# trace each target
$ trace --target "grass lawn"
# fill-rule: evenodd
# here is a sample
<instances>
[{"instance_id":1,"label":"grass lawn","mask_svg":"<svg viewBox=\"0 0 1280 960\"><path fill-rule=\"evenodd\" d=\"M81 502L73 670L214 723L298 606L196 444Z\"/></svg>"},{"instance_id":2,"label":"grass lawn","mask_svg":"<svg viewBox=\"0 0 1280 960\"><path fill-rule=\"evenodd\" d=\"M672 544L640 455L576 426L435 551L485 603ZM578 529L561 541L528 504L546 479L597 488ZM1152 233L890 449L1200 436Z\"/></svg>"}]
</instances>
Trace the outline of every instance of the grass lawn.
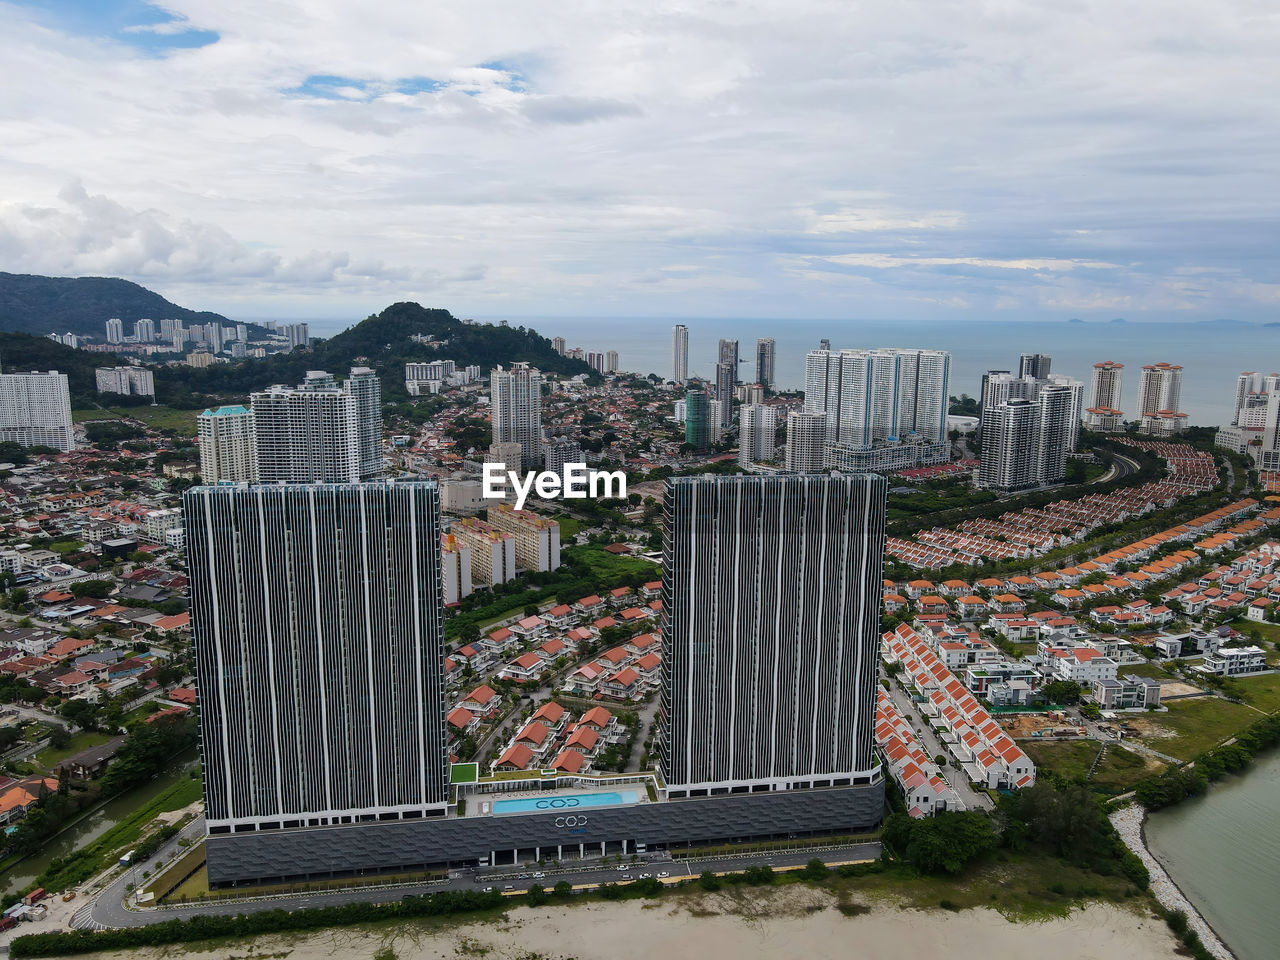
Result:
<instances>
[{"instance_id":1,"label":"grass lawn","mask_svg":"<svg viewBox=\"0 0 1280 960\"><path fill-rule=\"evenodd\" d=\"M583 521L577 518L563 514L556 514L552 518L557 521L560 527L560 535L562 544L567 544L572 542L574 537L580 532L584 525Z\"/></svg>"},{"instance_id":2,"label":"grass lawn","mask_svg":"<svg viewBox=\"0 0 1280 960\"><path fill-rule=\"evenodd\" d=\"M1043 770L1073 781L1083 781L1100 750L1101 744L1094 740L1080 740L1037 742L1033 740L1020 740L1019 745L1036 764L1038 770Z\"/></svg>"},{"instance_id":3,"label":"grass lawn","mask_svg":"<svg viewBox=\"0 0 1280 960\"><path fill-rule=\"evenodd\" d=\"M1182 760L1190 760L1206 750L1233 736L1245 727L1259 719L1259 713L1250 707L1225 701L1216 697L1206 697L1183 701L1173 701L1168 704L1168 712L1164 714L1151 714L1146 718L1162 731L1147 740L1152 748Z\"/></svg>"},{"instance_id":4,"label":"grass lawn","mask_svg":"<svg viewBox=\"0 0 1280 960\"><path fill-rule=\"evenodd\" d=\"M105 743L111 739L111 735L101 732L91 732L85 731L73 735L67 746L60 749L49 747L37 753L34 759L47 769L51 771L56 764L79 752Z\"/></svg>"},{"instance_id":5,"label":"grass lawn","mask_svg":"<svg viewBox=\"0 0 1280 960\"><path fill-rule=\"evenodd\" d=\"M1122 665L1118 672L1121 676L1129 674L1161 680L1172 680L1174 675L1155 663L1130 664Z\"/></svg>"},{"instance_id":6,"label":"grass lawn","mask_svg":"<svg viewBox=\"0 0 1280 960\"><path fill-rule=\"evenodd\" d=\"M141 421L153 428L161 430L170 430L184 435L195 436L197 428L197 417L201 411L170 408L166 406L144 406L121 408L112 408L111 412L118 416L127 417Z\"/></svg>"},{"instance_id":7,"label":"grass lawn","mask_svg":"<svg viewBox=\"0 0 1280 960\"><path fill-rule=\"evenodd\" d=\"M1147 776L1160 773L1167 769L1167 765L1144 757L1118 746L1110 745L1089 782L1090 787L1099 792L1114 796L1126 792Z\"/></svg>"},{"instance_id":8,"label":"grass lawn","mask_svg":"<svg viewBox=\"0 0 1280 960\"><path fill-rule=\"evenodd\" d=\"M114 413L109 410L99 409L85 409L81 410L73 410L72 414L73 422L78 423L95 420L113 420L120 419L119 415Z\"/></svg>"},{"instance_id":9,"label":"grass lawn","mask_svg":"<svg viewBox=\"0 0 1280 960\"><path fill-rule=\"evenodd\" d=\"M1261 676L1237 678L1234 682L1248 703L1260 710L1270 713L1280 710L1280 672Z\"/></svg>"},{"instance_id":10,"label":"grass lawn","mask_svg":"<svg viewBox=\"0 0 1280 960\"><path fill-rule=\"evenodd\" d=\"M620 583L627 578L639 574L657 579L660 575L660 567L639 557L628 555L617 555L607 552L598 544L565 548L563 552L586 565L594 576L616 583Z\"/></svg>"}]
</instances>

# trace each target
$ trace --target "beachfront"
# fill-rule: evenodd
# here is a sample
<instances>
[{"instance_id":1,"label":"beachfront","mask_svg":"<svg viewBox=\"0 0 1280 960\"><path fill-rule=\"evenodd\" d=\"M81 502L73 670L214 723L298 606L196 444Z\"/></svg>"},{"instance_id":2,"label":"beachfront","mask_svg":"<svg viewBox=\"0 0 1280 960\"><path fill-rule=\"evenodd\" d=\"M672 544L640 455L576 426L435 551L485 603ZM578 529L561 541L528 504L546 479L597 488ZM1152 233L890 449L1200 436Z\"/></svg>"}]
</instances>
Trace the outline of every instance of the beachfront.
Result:
<instances>
[{"instance_id":1,"label":"beachfront","mask_svg":"<svg viewBox=\"0 0 1280 960\"><path fill-rule=\"evenodd\" d=\"M795 956L821 960L850 957L853 942L859 955L885 960L917 960L922 956L946 956L952 960L989 960L993 957L1050 956L1058 960L1091 960L1104 956L1121 956L1128 960L1168 960L1177 945L1162 921L1111 905L1094 903L1064 918L1013 923L994 910L920 911L877 902L868 912L846 915L831 894L811 887L794 886L770 891L737 890L664 901L597 902L566 907L513 908L503 920L430 928L406 924L372 930L327 930L306 937L261 938L253 944L253 954L294 960L389 960L388 948L397 960L440 960L462 956L483 956L496 960L527 960L531 957L571 957L575 960L650 960L653 956L764 960ZM188 960L222 960L242 952L230 945L213 950L186 952ZM109 955L120 960L163 960L163 950L137 950Z\"/></svg>"}]
</instances>

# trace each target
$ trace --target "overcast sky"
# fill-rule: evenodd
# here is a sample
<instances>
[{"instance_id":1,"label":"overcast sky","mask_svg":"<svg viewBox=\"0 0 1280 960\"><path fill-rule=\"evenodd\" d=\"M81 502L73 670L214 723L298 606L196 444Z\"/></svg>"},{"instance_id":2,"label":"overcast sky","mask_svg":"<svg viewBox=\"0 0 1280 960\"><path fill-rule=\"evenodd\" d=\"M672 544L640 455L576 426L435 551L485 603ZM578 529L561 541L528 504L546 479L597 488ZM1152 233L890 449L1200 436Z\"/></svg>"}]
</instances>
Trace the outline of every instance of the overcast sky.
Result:
<instances>
[{"instance_id":1,"label":"overcast sky","mask_svg":"<svg viewBox=\"0 0 1280 960\"><path fill-rule=\"evenodd\" d=\"M0 3L0 271L127 276L190 306L246 316L359 316L401 298L468 315L714 316L1053 319L1280 319L1280 7L1272 0L1187 0L669 2L642 0L475 3L325 0L58 0Z\"/></svg>"}]
</instances>

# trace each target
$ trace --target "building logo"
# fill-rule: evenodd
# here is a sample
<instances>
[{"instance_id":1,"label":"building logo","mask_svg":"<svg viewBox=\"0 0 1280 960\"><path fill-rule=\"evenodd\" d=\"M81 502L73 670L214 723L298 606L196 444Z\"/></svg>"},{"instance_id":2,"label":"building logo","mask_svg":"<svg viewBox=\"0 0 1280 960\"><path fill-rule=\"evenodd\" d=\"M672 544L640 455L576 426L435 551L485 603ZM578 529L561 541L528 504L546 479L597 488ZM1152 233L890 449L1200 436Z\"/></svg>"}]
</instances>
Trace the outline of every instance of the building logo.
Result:
<instances>
[{"instance_id":1,"label":"building logo","mask_svg":"<svg viewBox=\"0 0 1280 960\"><path fill-rule=\"evenodd\" d=\"M559 828L569 828L583 826L587 825L588 819L585 815L581 816L571 816L556 817L554 825Z\"/></svg>"},{"instance_id":2,"label":"building logo","mask_svg":"<svg viewBox=\"0 0 1280 960\"><path fill-rule=\"evenodd\" d=\"M483 467L483 496L487 499L504 499L508 491L508 485L516 491L516 509L522 509L531 491L543 500L562 499L594 499L627 498L626 474L621 471L588 470L585 463L565 463L563 475L552 471L529 471L522 479L517 471L507 471L504 463L485 463Z\"/></svg>"}]
</instances>

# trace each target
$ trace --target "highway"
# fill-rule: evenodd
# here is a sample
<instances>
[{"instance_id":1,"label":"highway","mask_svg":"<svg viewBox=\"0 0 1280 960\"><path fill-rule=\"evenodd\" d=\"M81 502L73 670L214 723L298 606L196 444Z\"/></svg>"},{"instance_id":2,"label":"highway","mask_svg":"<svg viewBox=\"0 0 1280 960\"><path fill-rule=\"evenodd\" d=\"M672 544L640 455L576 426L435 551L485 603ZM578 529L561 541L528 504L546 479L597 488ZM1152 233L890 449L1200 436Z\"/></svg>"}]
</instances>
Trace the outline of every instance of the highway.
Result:
<instances>
[{"instance_id":1,"label":"highway","mask_svg":"<svg viewBox=\"0 0 1280 960\"><path fill-rule=\"evenodd\" d=\"M753 866L768 865L775 869L802 866L815 857L831 865L878 859L882 847L877 841L849 845L820 846L803 850L753 853L695 860L673 859L666 853L643 854L636 863L618 864L592 860L555 870L547 868L541 877L522 867L452 870L447 880L282 895L275 897L140 909L125 905L126 886L136 880L137 867L130 868L112 881L93 901L75 913L69 926L76 929L133 927L199 915L231 915L278 909L292 910L341 905L354 902L391 903L411 895L432 894L443 890L492 889L511 894L521 893L536 884L548 889L563 880L580 887L638 880L650 876L669 883L698 876L706 870L718 873L738 872ZM191 840L203 834L203 819L191 823L181 834ZM168 862L178 850L176 838L156 855Z\"/></svg>"}]
</instances>

